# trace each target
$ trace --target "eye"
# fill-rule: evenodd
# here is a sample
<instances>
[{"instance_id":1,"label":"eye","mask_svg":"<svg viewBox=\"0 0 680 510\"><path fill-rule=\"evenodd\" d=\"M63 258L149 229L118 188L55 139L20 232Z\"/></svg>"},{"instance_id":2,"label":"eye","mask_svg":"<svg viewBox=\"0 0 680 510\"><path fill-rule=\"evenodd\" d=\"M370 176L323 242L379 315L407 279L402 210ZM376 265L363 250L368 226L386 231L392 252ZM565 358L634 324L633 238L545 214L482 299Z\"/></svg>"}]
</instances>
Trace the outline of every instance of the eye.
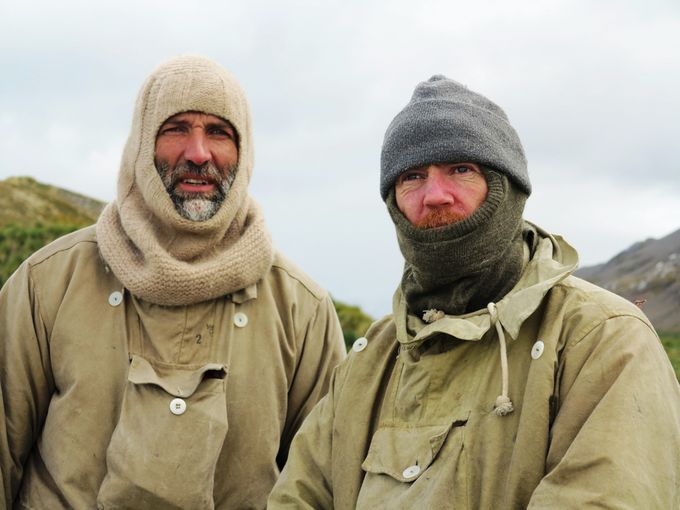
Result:
<instances>
[{"instance_id":1,"label":"eye","mask_svg":"<svg viewBox=\"0 0 680 510\"><path fill-rule=\"evenodd\" d=\"M185 126L178 124L168 124L170 125L162 126L159 131L159 135L169 134L182 133L186 131L186 130Z\"/></svg>"},{"instance_id":2,"label":"eye","mask_svg":"<svg viewBox=\"0 0 680 510\"><path fill-rule=\"evenodd\" d=\"M476 171L475 170L475 169L467 165L454 165L452 168L452 172L458 174L463 174Z\"/></svg>"},{"instance_id":3,"label":"eye","mask_svg":"<svg viewBox=\"0 0 680 510\"><path fill-rule=\"evenodd\" d=\"M217 137L224 138L234 139L234 133L232 129L228 127L214 125L208 127L206 131L209 135Z\"/></svg>"},{"instance_id":4,"label":"eye","mask_svg":"<svg viewBox=\"0 0 680 510\"><path fill-rule=\"evenodd\" d=\"M423 173L418 171L407 171L400 176L399 181L399 182L403 182L419 180L424 178Z\"/></svg>"}]
</instances>

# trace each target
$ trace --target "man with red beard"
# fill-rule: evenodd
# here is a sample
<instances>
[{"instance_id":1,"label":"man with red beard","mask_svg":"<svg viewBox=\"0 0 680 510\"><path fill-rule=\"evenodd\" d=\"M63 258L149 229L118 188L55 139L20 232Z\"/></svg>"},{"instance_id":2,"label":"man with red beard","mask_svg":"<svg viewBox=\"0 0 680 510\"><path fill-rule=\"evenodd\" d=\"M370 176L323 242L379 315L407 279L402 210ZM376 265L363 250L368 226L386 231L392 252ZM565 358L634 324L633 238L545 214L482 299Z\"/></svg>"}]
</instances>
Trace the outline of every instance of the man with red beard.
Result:
<instances>
[{"instance_id":1,"label":"man with red beard","mask_svg":"<svg viewBox=\"0 0 680 510\"><path fill-rule=\"evenodd\" d=\"M380 191L396 229L406 268L393 300L393 314L371 325L365 337L357 340L348 359L336 369L329 394L314 408L293 442L287 464L270 497L268 509L369 509L680 508L680 387L652 325L636 305L571 275L579 262L575 250L563 240L522 219L522 213L531 188L523 146L502 109L487 98L440 74L418 85L410 101L388 126L382 150Z\"/></svg>"},{"instance_id":2,"label":"man with red beard","mask_svg":"<svg viewBox=\"0 0 680 510\"><path fill-rule=\"evenodd\" d=\"M32 255L0 290L0 505L4 508L60 508L208 509L261 508L286 459L291 439L309 411L327 390L331 370L344 356L342 333L328 294L274 250L259 206L247 194L254 161L251 119L245 96L236 80L216 63L201 57L178 57L158 67L148 78L140 91L120 168L117 198L104 209L96 225L63 237Z\"/></svg>"}]
</instances>

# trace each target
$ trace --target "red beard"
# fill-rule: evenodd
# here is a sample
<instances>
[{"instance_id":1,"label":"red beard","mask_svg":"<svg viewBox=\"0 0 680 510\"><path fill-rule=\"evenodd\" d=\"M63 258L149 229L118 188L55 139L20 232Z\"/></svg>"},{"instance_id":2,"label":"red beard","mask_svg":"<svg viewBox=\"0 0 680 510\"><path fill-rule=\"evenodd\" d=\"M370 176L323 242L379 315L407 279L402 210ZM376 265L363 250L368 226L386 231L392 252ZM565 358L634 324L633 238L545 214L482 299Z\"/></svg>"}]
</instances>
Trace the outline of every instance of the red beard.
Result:
<instances>
[{"instance_id":1,"label":"red beard","mask_svg":"<svg viewBox=\"0 0 680 510\"><path fill-rule=\"evenodd\" d=\"M415 224L416 228L426 229L442 227L458 222L466 218L467 216L461 213L455 211L449 208L439 208L433 210Z\"/></svg>"}]
</instances>

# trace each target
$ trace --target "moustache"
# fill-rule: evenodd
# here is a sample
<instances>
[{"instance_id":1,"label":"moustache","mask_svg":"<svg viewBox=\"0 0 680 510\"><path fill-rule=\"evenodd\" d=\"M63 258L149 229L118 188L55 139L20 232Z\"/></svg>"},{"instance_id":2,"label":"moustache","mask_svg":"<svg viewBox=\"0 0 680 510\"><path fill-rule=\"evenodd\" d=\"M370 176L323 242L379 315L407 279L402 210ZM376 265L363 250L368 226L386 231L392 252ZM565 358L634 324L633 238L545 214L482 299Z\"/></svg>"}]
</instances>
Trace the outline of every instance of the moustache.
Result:
<instances>
[{"instance_id":1,"label":"moustache","mask_svg":"<svg viewBox=\"0 0 680 510\"><path fill-rule=\"evenodd\" d=\"M441 208L433 210L424 217L419 220L415 225L417 228L424 229L436 228L446 226L460 221L468 217L466 215L450 209Z\"/></svg>"},{"instance_id":2,"label":"moustache","mask_svg":"<svg viewBox=\"0 0 680 510\"><path fill-rule=\"evenodd\" d=\"M170 168L167 163L162 163L159 169L163 182L168 190L175 188L178 183L189 178L193 180L201 180L207 183L215 184L221 191L225 192L225 178L218 168L211 162L206 162L199 165L189 161L184 161L177 164L174 168Z\"/></svg>"}]
</instances>

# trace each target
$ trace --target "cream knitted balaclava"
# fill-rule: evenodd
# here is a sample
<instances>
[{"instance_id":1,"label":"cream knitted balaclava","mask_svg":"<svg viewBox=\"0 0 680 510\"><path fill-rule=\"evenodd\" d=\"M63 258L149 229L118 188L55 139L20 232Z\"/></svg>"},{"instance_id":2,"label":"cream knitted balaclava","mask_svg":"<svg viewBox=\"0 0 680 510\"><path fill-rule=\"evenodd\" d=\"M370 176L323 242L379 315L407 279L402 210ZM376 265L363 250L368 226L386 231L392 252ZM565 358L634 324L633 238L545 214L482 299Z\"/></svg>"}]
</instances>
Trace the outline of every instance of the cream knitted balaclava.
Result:
<instances>
[{"instance_id":1,"label":"cream knitted balaclava","mask_svg":"<svg viewBox=\"0 0 680 510\"><path fill-rule=\"evenodd\" d=\"M211 299L234 292L258 281L272 265L273 249L260 208L248 195L247 190L253 167L253 149L250 113L245 95L237 81L219 65L203 57L181 56L166 62L153 71L141 88L136 104L131 131L124 150L118 180L117 198L104 209L97 223L97 237L101 255L115 275L132 294L152 303L163 305L187 305ZM177 211L154 165L155 142L158 130L164 121L176 113L195 111L214 115L230 121L239 135L239 157L235 179L224 201L214 216L206 221L196 222L183 218Z\"/></svg>"}]
</instances>

